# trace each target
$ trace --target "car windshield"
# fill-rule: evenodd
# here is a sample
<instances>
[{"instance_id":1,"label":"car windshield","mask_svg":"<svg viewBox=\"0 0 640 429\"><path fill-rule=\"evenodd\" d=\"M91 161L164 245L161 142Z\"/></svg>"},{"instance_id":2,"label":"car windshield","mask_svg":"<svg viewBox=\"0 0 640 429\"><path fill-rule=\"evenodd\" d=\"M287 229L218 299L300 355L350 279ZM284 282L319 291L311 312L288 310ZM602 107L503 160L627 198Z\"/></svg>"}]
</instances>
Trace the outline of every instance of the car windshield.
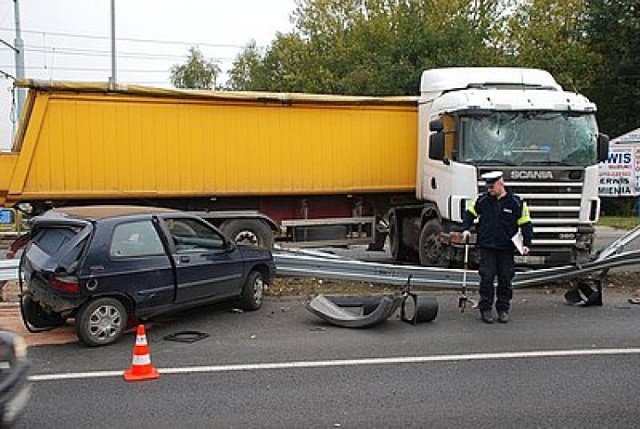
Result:
<instances>
[{"instance_id":1,"label":"car windshield","mask_svg":"<svg viewBox=\"0 0 640 429\"><path fill-rule=\"evenodd\" d=\"M597 125L593 114L566 112L535 111L537 112L493 112L489 114L466 115L461 117L461 125L462 137L460 158L462 162L478 164L524 165L528 164L545 165L567 165L584 166L596 164Z\"/></svg>"}]
</instances>

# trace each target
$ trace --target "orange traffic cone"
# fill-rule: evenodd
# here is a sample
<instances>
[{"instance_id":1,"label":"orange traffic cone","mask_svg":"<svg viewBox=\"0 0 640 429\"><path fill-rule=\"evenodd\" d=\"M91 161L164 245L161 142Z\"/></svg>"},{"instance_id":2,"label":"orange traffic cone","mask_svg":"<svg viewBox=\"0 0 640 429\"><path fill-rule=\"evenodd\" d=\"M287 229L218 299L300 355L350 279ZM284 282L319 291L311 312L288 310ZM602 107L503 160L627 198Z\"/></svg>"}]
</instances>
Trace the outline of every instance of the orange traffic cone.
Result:
<instances>
[{"instance_id":1,"label":"orange traffic cone","mask_svg":"<svg viewBox=\"0 0 640 429\"><path fill-rule=\"evenodd\" d=\"M159 374L157 370L151 363L150 355L146 337L144 325L140 324L137 329L136 342L134 347L132 364L130 369L124 371L124 379L127 381L139 381L159 378Z\"/></svg>"}]
</instances>

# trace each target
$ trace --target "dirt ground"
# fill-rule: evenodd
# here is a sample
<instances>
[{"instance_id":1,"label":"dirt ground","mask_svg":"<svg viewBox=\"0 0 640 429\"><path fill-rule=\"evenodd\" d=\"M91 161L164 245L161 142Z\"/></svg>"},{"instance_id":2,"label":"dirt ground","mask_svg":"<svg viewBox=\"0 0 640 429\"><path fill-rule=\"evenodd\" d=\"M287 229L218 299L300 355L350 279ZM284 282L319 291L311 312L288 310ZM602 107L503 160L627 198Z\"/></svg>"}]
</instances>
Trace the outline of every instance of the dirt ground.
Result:
<instances>
[{"instance_id":1,"label":"dirt ground","mask_svg":"<svg viewBox=\"0 0 640 429\"><path fill-rule=\"evenodd\" d=\"M361 294L392 293L399 290L398 286L336 280L328 280L308 278L277 278L267 292L267 296L275 297L288 296L295 296L306 297L318 294ZM627 294L631 298L640 298L640 272L620 271L608 275L605 284L605 292ZM544 294L563 294L572 287L572 281L566 281L538 286L532 289ZM418 287L412 287L413 291L432 290Z\"/></svg>"}]
</instances>

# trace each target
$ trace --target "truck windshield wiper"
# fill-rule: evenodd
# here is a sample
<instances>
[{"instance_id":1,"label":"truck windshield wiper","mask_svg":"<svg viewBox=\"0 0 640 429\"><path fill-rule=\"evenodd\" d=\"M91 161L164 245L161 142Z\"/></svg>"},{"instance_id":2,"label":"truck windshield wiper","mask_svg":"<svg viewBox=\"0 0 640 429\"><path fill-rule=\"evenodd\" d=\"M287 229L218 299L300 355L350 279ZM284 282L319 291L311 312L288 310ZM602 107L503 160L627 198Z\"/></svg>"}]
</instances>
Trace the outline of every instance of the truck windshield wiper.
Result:
<instances>
[{"instance_id":1,"label":"truck windshield wiper","mask_svg":"<svg viewBox=\"0 0 640 429\"><path fill-rule=\"evenodd\" d=\"M526 165L537 165L544 166L548 165L561 166L575 166L575 164L570 163L563 161L526 161L521 164Z\"/></svg>"},{"instance_id":2,"label":"truck windshield wiper","mask_svg":"<svg viewBox=\"0 0 640 429\"><path fill-rule=\"evenodd\" d=\"M502 160L498 160L490 159L489 160L485 159L480 159L482 160L476 160L476 163L479 164L483 165L490 164L494 164L510 166L516 166L516 164L514 163Z\"/></svg>"}]
</instances>

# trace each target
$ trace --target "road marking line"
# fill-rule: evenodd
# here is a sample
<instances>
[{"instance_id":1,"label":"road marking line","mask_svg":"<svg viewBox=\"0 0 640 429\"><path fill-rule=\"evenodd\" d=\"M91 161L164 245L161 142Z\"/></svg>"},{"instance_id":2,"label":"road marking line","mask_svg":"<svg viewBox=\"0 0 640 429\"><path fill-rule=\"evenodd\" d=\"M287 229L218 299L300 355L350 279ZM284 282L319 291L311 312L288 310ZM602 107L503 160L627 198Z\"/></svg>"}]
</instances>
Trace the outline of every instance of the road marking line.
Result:
<instances>
[{"instance_id":1,"label":"road marking line","mask_svg":"<svg viewBox=\"0 0 640 429\"><path fill-rule=\"evenodd\" d=\"M167 368L158 368L158 372L162 374L180 374L203 373L265 370L312 368L398 364L413 364L443 362L476 361L489 360L533 358L562 357L599 356L616 355L629 355L640 354L640 348L618 348L614 349L594 349L558 350L486 353L405 357L371 358L340 360L303 361L298 361L275 363L237 364ZM89 372L42 374L33 375L28 378L33 382L77 379L82 379L112 377L121 377L124 371L94 371Z\"/></svg>"}]
</instances>

